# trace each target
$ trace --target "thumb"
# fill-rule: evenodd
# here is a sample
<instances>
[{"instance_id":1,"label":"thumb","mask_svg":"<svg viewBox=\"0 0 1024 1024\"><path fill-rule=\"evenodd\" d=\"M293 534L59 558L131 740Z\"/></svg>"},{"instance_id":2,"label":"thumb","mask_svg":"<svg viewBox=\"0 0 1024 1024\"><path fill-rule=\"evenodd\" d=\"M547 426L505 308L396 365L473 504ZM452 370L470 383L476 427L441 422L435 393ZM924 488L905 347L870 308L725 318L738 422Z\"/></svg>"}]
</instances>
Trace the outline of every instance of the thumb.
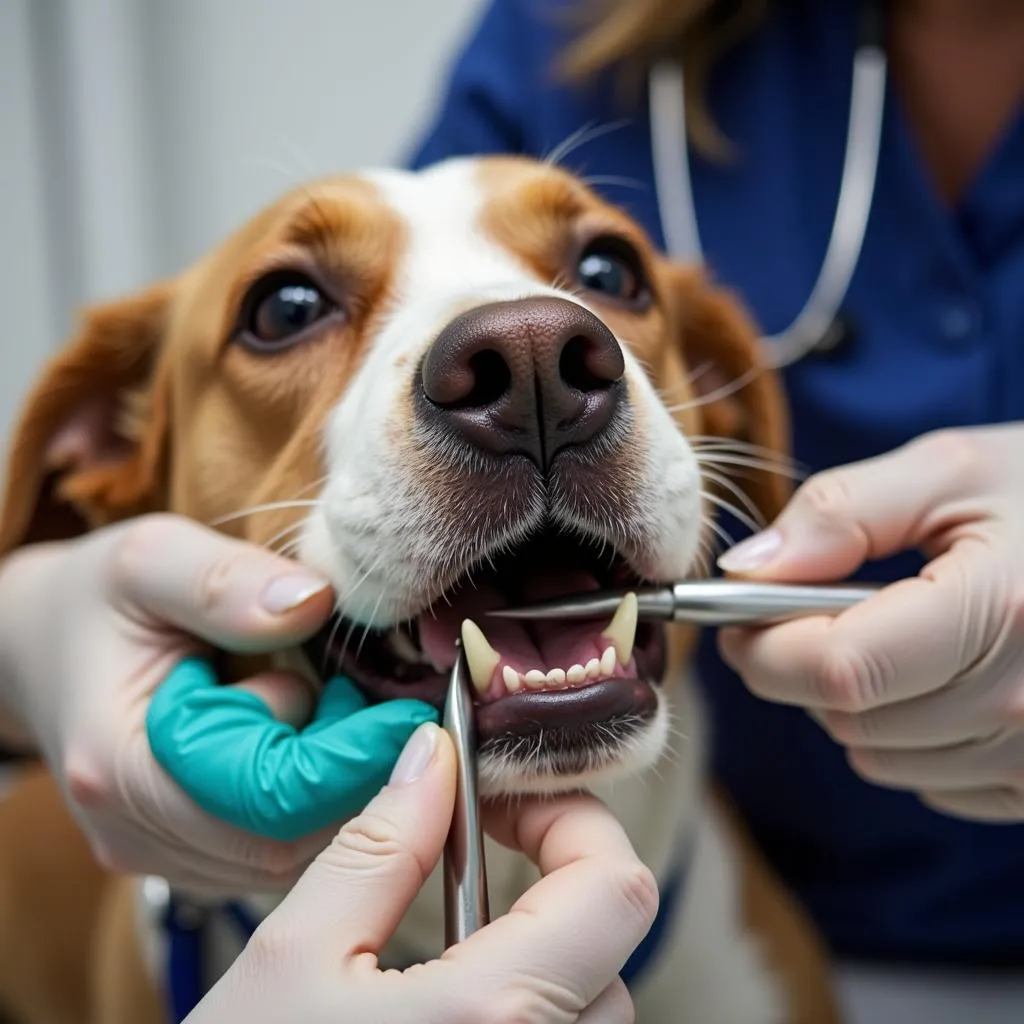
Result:
<instances>
[{"instance_id":1,"label":"thumb","mask_svg":"<svg viewBox=\"0 0 1024 1024\"><path fill-rule=\"evenodd\" d=\"M330 614L333 598L328 581L294 562L254 545L226 537L186 519L169 515L152 515L118 529L111 581L114 602L152 619L154 629L170 625L214 645L237 653L269 651L310 636Z\"/></svg>"},{"instance_id":2,"label":"thumb","mask_svg":"<svg viewBox=\"0 0 1024 1024\"><path fill-rule=\"evenodd\" d=\"M346 823L326 850L315 861L266 923L298 938L313 955L347 958L365 952L377 953L391 937L417 893L437 864L450 826L456 788L455 753L447 733L431 722L419 727L404 748L388 783L360 814Z\"/></svg>"},{"instance_id":3,"label":"thumb","mask_svg":"<svg viewBox=\"0 0 1024 1024\"><path fill-rule=\"evenodd\" d=\"M722 554L717 565L727 573L786 581L841 580L856 571L865 561L882 558L922 544L934 529L933 514L949 500L962 496L961 475L953 469L949 460L937 459L930 445L918 440L887 455L819 473L806 481L769 530L759 533Z\"/></svg>"}]
</instances>

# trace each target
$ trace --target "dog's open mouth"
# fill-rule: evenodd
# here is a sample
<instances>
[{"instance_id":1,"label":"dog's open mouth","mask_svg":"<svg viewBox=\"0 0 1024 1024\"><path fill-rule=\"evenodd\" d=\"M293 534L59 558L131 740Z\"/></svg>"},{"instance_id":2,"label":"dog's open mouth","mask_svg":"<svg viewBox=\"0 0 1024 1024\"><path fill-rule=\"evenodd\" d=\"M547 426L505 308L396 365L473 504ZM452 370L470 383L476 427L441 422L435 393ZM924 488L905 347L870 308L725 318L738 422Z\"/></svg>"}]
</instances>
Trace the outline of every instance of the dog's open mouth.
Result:
<instances>
[{"instance_id":1,"label":"dog's open mouth","mask_svg":"<svg viewBox=\"0 0 1024 1024\"><path fill-rule=\"evenodd\" d=\"M488 564L466 573L450 591L412 621L381 631L367 631L342 619L333 621L311 644L311 655L327 674L343 672L373 701L412 697L442 707L457 653L456 642L462 637L475 689L477 727L481 741L551 729L571 729L628 718L635 722L654 715L658 702L654 688L665 669L664 629L637 621L635 603L627 598L610 620L518 621L490 618L486 612L505 607L606 588L628 588L642 583L622 558L605 545L547 529Z\"/></svg>"}]
</instances>

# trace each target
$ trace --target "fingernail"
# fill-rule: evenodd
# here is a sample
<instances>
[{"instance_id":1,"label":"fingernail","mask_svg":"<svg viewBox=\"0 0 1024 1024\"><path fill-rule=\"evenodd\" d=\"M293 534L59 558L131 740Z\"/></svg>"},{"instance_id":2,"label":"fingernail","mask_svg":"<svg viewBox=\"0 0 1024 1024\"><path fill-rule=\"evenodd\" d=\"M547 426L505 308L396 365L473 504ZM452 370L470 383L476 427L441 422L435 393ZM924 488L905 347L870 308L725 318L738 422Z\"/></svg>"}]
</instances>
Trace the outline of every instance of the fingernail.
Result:
<instances>
[{"instance_id":1,"label":"fingernail","mask_svg":"<svg viewBox=\"0 0 1024 1024\"><path fill-rule=\"evenodd\" d=\"M329 584L322 579L309 575L292 575L280 577L272 581L263 591L261 602L265 610L274 615L282 615L306 603L314 597L328 589Z\"/></svg>"},{"instance_id":2,"label":"fingernail","mask_svg":"<svg viewBox=\"0 0 1024 1024\"><path fill-rule=\"evenodd\" d=\"M423 776L433 759L436 750L439 730L434 723L425 723L417 728L403 750L390 776L389 785L395 786L408 784L414 782Z\"/></svg>"},{"instance_id":3,"label":"fingernail","mask_svg":"<svg viewBox=\"0 0 1024 1024\"><path fill-rule=\"evenodd\" d=\"M755 535L742 542L724 553L718 560L718 566L726 572L743 572L757 569L773 559L782 548L783 538L779 531L772 529Z\"/></svg>"}]
</instances>

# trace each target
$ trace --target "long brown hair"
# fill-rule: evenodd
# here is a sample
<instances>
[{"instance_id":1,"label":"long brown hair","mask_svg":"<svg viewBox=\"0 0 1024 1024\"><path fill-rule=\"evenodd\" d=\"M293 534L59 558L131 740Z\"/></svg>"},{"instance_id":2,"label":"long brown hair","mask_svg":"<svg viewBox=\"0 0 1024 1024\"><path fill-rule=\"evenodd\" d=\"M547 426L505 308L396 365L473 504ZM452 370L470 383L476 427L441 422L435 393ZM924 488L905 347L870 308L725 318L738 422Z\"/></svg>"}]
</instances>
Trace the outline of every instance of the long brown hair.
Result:
<instances>
[{"instance_id":1,"label":"long brown hair","mask_svg":"<svg viewBox=\"0 0 1024 1024\"><path fill-rule=\"evenodd\" d=\"M607 71L616 71L625 87L634 89L653 62L666 58L682 59L683 64L689 137L694 148L713 158L724 159L732 152L728 141L716 126L707 105L706 87L715 62L761 22L769 0L578 0L572 11L578 33L563 55L559 70L572 81L581 82Z\"/></svg>"}]
</instances>

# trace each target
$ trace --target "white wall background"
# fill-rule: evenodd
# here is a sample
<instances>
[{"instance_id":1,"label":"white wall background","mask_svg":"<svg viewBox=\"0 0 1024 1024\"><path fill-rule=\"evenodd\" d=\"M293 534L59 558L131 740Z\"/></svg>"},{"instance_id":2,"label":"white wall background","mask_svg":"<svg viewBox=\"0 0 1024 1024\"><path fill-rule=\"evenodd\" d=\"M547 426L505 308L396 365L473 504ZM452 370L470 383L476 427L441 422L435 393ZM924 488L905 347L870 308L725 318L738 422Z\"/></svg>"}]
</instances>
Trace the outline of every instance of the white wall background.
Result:
<instances>
[{"instance_id":1,"label":"white wall background","mask_svg":"<svg viewBox=\"0 0 1024 1024\"><path fill-rule=\"evenodd\" d=\"M0 0L0 334L0 445L39 362L66 336L82 303L127 292L189 262L260 206L305 177L400 159L434 104L445 65L474 19L480 0Z\"/></svg>"}]
</instances>

